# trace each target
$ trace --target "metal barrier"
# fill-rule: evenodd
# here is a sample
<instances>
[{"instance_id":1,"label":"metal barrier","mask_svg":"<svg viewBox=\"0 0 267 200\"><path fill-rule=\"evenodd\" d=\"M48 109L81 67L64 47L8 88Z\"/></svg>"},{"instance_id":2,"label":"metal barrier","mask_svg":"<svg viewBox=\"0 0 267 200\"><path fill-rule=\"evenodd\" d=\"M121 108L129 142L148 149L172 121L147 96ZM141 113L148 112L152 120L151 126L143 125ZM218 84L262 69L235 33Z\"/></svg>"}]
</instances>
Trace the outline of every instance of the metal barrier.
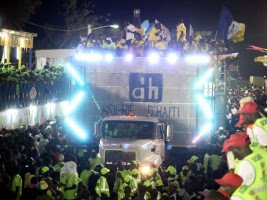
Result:
<instances>
[{"instance_id":1,"label":"metal barrier","mask_svg":"<svg viewBox=\"0 0 267 200\"><path fill-rule=\"evenodd\" d=\"M42 81L38 82L17 83L0 83L0 110L3 110L13 108L17 108L26 107L31 104L40 105L45 104L51 102L56 102L66 100L68 96L71 92L71 80L68 78L63 78L47 82Z\"/></svg>"}]
</instances>

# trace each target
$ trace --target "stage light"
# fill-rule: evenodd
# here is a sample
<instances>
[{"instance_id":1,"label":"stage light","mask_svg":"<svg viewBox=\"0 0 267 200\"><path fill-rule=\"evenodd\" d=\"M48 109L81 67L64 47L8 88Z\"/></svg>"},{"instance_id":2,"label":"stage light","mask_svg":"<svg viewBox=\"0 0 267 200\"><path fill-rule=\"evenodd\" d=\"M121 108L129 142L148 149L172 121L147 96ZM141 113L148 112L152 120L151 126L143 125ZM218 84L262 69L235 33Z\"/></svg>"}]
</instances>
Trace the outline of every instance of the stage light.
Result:
<instances>
[{"instance_id":1,"label":"stage light","mask_svg":"<svg viewBox=\"0 0 267 200\"><path fill-rule=\"evenodd\" d=\"M160 57L158 53L154 52L153 52L149 54L148 57L148 61L152 64L157 64L159 61Z\"/></svg>"},{"instance_id":2,"label":"stage light","mask_svg":"<svg viewBox=\"0 0 267 200\"><path fill-rule=\"evenodd\" d=\"M109 26L115 29L118 29L119 27L119 25L115 24L113 25L111 25Z\"/></svg>"},{"instance_id":3,"label":"stage light","mask_svg":"<svg viewBox=\"0 0 267 200\"><path fill-rule=\"evenodd\" d=\"M173 53L171 53L167 55L167 61L169 64L173 64L177 62L178 58L177 54Z\"/></svg>"},{"instance_id":4,"label":"stage light","mask_svg":"<svg viewBox=\"0 0 267 200\"><path fill-rule=\"evenodd\" d=\"M65 109L67 109L66 114L70 114L77 106L81 101L83 98L85 94L84 91L80 91L71 102L68 108Z\"/></svg>"},{"instance_id":5,"label":"stage light","mask_svg":"<svg viewBox=\"0 0 267 200\"><path fill-rule=\"evenodd\" d=\"M8 116L12 116L17 115L18 110L16 109L8 109L6 112L6 113Z\"/></svg>"},{"instance_id":6,"label":"stage light","mask_svg":"<svg viewBox=\"0 0 267 200\"><path fill-rule=\"evenodd\" d=\"M72 66L68 63L66 66L66 68L76 81L78 81L80 85L84 85L84 83L80 77L80 75L74 70Z\"/></svg>"},{"instance_id":7,"label":"stage light","mask_svg":"<svg viewBox=\"0 0 267 200\"><path fill-rule=\"evenodd\" d=\"M37 110L37 106L33 105L30 105L29 107L30 113L36 114Z\"/></svg>"},{"instance_id":8,"label":"stage light","mask_svg":"<svg viewBox=\"0 0 267 200\"><path fill-rule=\"evenodd\" d=\"M109 53L105 55L105 61L107 62L111 62L113 59L113 55Z\"/></svg>"},{"instance_id":9,"label":"stage light","mask_svg":"<svg viewBox=\"0 0 267 200\"><path fill-rule=\"evenodd\" d=\"M210 61L210 57L207 55L187 55L185 58L186 61L193 64L208 64Z\"/></svg>"},{"instance_id":10,"label":"stage light","mask_svg":"<svg viewBox=\"0 0 267 200\"><path fill-rule=\"evenodd\" d=\"M67 117L65 120L68 125L74 132L75 134L76 132L76 135L82 139L86 139L87 135L84 130L83 130L71 119Z\"/></svg>"},{"instance_id":11,"label":"stage light","mask_svg":"<svg viewBox=\"0 0 267 200\"><path fill-rule=\"evenodd\" d=\"M47 109L49 113L54 113L56 105L54 104L56 103L48 103L46 106Z\"/></svg>"},{"instance_id":12,"label":"stage light","mask_svg":"<svg viewBox=\"0 0 267 200\"><path fill-rule=\"evenodd\" d=\"M102 55L98 53L90 52L92 53L83 53L77 54L73 57L77 60L80 61L101 61L102 59Z\"/></svg>"},{"instance_id":13,"label":"stage light","mask_svg":"<svg viewBox=\"0 0 267 200\"><path fill-rule=\"evenodd\" d=\"M195 138L194 139L192 142L194 144L204 135L210 131L211 131L212 127L212 125L213 124L209 123L205 125L202 129L197 137Z\"/></svg>"},{"instance_id":14,"label":"stage light","mask_svg":"<svg viewBox=\"0 0 267 200\"><path fill-rule=\"evenodd\" d=\"M124 61L131 62L132 61L134 57L132 53L131 55L130 53L126 55L124 59L126 60Z\"/></svg>"},{"instance_id":15,"label":"stage light","mask_svg":"<svg viewBox=\"0 0 267 200\"><path fill-rule=\"evenodd\" d=\"M212 67L210 70L201 77L197 83L196 82L195 88L198 89L208 80L213 73L214 69Z\"/></svg>"},{"instance_id":16,"label":"stage light","mask_svg":"<svg viewBox=\"0 0 267 200\"><path fill-rule=\"evenodd\" d=\"M210 108L210 105L208 105L204 98L200 95L197 96L198 103L202 109L203 111L203 112L208 119L212 119L213 118L213 114Z\"/></svg>"}]
</instances>

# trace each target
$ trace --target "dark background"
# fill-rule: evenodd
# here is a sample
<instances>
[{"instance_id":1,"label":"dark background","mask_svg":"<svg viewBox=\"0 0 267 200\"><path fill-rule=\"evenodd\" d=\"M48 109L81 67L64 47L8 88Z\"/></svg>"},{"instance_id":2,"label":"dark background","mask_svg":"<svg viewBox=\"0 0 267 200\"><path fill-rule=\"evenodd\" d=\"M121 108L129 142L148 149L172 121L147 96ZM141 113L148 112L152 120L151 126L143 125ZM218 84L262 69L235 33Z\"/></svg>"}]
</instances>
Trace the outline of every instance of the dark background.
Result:
<instances>
[{"instance_id":1,"label":"dark background","mask_svg":"<svg viewBox=\"0 0 267 200\"><path fill-rule=\"evenodd\" d=\"M245 41L238 44L232 44L235 50L241 54L238 57L240 73L243 78L247 78L251 75L256 75L260 76L267 75L267 67L265 67L260 63L254 63L254 57L265 55L263 53L246 50L247 46L250 44L267 48L267 0L183 0L95 0L95 14L100 15L111 14L110 19L110 24L116 23L122 25L124 20L133 18L133 8L137 8L141 9L141 21L148 19L152 21L156 18L170 29L175 28L175 25L180 18L184 19L185 24L188 28L189 24L191 23L195 31L200 30L210 30L215 32L217 28L221 8L223 4L228 7L232 13L235 21L245 23L246 25ZM44 0L41 6L37 8L34 15L28 20L42 25L47 24L55 25L64 29L64 19L59 15L61 6L65 0ZM34 40L37 41L43 39L45 31L40 28L29 25L26 25L24 29L30 32L36 32L39 36ZM38 48L43 48L39 46Z\"/></svg>"}]
</instances>

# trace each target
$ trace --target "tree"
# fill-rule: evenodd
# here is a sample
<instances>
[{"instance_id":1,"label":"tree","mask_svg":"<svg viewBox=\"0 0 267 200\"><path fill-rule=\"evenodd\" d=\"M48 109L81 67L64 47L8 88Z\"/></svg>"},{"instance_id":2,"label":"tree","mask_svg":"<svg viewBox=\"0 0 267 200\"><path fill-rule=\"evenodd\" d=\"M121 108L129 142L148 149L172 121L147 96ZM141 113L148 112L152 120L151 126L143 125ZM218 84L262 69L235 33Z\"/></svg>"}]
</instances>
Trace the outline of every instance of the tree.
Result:
<instances>
[{"instance_id":1,"label":"tree","mask_svg":"<svg viewBox=\"0 0 267 200\"><path fill-rule=\"evenodd\" d=\"M0 27L2 28L20 30L22 29L26 21L34 14L37 7L41 5L42 1L43 0L1 0L0 7Z\"/></svg>"},{"instance_id":2,"label":"tree","mask_svg":"<svg viewBox=\"0 0 267 200\"><path fill-rule=\"evenodd\" d=\"M45 38L38 43L37 47L46 48L71 48L76 46L79 41L80 36L87 36L87 24L91 24L94 26L99 26L108 22L108 16L99 16L94 14L94 9L95 7L92 1L74 0L65 0L62 6L60 14L64 22L64 26L53 26L46 24L44 26L52 28L63 29L70 30L84 28L78 31L57 31L45 30Z\"/></svg>"}]
</instances>

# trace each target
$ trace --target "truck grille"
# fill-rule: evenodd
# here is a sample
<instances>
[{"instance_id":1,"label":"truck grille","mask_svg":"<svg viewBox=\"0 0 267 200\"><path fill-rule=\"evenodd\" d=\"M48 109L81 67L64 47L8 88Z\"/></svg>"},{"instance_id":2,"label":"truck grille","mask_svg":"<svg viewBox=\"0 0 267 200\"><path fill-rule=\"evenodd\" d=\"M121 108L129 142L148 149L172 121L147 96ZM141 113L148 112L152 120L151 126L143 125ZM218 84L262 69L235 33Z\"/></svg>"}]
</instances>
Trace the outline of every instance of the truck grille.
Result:
<instances>
[{"instance_id":1,"label":"truck grille","mask_svg":"<svg viewBox=\"0 0 267 200\"><path fill-rule=\"evenodd\" d=\"M107 150L105 153L105 163L108 164L114 164L118 162L116 161L122 161L124 163L128 163L134 160L136 160L136 157L135 152L128 152L112 150Z\"/></svg>"}]
</instances>

